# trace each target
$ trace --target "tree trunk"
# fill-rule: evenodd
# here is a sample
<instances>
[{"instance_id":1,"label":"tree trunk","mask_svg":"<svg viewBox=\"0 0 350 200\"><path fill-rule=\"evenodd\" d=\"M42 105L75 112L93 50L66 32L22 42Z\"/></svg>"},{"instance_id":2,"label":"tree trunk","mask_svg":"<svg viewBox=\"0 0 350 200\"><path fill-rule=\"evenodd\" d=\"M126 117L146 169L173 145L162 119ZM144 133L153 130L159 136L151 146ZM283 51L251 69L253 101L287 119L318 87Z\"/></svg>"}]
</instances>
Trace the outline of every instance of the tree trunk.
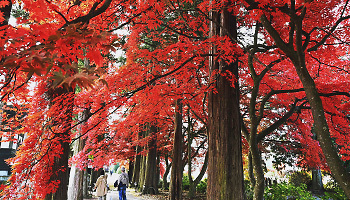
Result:
<instances>
[{"instance_id":1,"label":"tree trunk","mask_svg":"<svg viewBox=\"0 0 350 200\"><path fill-rule=\"evenodd\" d=\"M159 178L159 174L157 174L157 136L156 131L157 133L157 128L153 125L151 126L150 127L150 135L151 137L148 143L148 147L149 151L148 152L146 165L145 182L145 187L143 191L143 194L158 194L158 182Z\"/></svg>"},{"instance_id":2,"label":"tree trunk","mask_svg":"<svg viewBox=\"0 0 350 200\"><path fill-rule=\"evenodd\" d=\"M248 157L248 174L249 178L252 188L256 187L255 186L255 182L256 183L253 170L252 157L250 152L249 150Z\"/></svg>"},{"instance_id":3,"label":"tree trunk","mask_svg":"<svg viewBox=\"0 0 350 200\"><path fill-rule=\"evenodd\" d=\"M183 145L182 124L182 106L181 99L177 99L175 105L176 110L175 113L175 122L174 139L172 157L172 163L171 178L170 182L169 199L172 200L181 200L182 198L182 182L183 170L182 165L183 167L182 159Z\"/></svg>"},{"instance_id":4,"label":"tree trunk","mask_svg":"<svg viewBox=\"0 0 350 200\"><path fill-rule=\"evenodd\" d=\"M143 190L145 182L146 165L147 157L143 155L141 155L140 160L140 164L139 181L139 187L138 187L140 192L143 192ZM141 132L141 138L143 138L147 136L147 131L144 131L145 129L145 125L141 125L144 127L142 127L143 131ZM144 147L140 149L146 148Z\"/></svg>"},{"instance_id":5,"label":"tree trunk","mask_svg":"<svg viewBox=\"0 0 350 200\"><path fill-rule=\"evenodd\" d=\"M75 164L72 164L70 172L69 180L68 193L68 200L83 200L83 188L84 172L76 167ZM85 145L85 141L80 138L73 142L73 155L77 155L80 151L82 151ZM81 121L87 118L88 116L89 110L86 110L80 114L79 120ZM79 128L80 133L75 136L78 137L83 133L81 133L81 129L84 124L84 122Z\"/></svg>"},{"instance_id":6,"label":"tree trunk","mask_svg":"<svg viewBox=\"0 0 350 200\"><path fill-rule=\"evenodd\" d=\"M196 186L192 178L192 147L193 135L191 129L191 121L189 113L189 109L187 114L188 118L188 120L187 118L188 124L187 131L188 135L187 140L187 154L188 176L190 185L189 186L189 191L188 195L191 199L192 198L195 196L196 190Z\"/></svg>"},{"instance_id":7,"label":"tree trunk","mask_svg":"<svg viewBox=\"0 0 350 200\"><path fill-rule=\"evenodd\" d=\"M134 165L135 167L134 162L132 159L134 158L129 159L131 160L129 163L128 178L129 176L129 183L132 184L132 180L134 172Z\"/></svg>"},{"instance_id":8,"label":"tree trunk","mask_svg":"<svg viewBox=\"0 0 350 200\"><path fill-rule=\"evenodd\" d=\"M136 188L140 188L142 185L138 184L140 183L141 163L142 157L140 154L141 150L142 152L142 147L140 146L136 146L136 155L134 161L134 165L133 174L132 183ZM139 135L139 139L143 136L142 132L140 130Z\"/></svg>"},{"instance_id":9,"label":"tree trunk","mask_svg":"<svg viewBox=\"0 0 350 200\"><path fill-rule=\"evenodd\" d=\"M83 200L83 188L84 172L75 166L75 164L72 164L70 172L69 180L68 193L68 200ZM80 151L83 149L83 141L81 141L80 139L74 142L74 153L75 155Z\"/></svg>"},{"instance_id":10,"label":"tree trunk","mask_svg":"<svg viewBox=\"0 0 350 200\"><path fill-rule=\"evenodd\" d=\"M260 151L258 148L258 144L256 140L256 138L255 139L251 138L250 149L250 150L252 157L252 161L254 172L255 181L254 190L253 200L262 200L264 196L264 172L262 166L262 160L261 156ZM256 137L256 134L252 134L251 136L255 136Z\"/></svg>"},{"instance_id":11,"label":"tree trunk","mask_svg":"<svg viewBox=\"0 0 350 200\"><path fill-rule=\"evenodd\" d=\"M97 170L97 172L95 169L91 169L90 180L90 184L89 182L90 186L90 190L92 191L92 189L93 189L98 178L100 174L99 172L101 171Z\"/></svg>"},{"instance_id":12,"label":"tree trunk","mask_svg":"<svg viewBox=\"0 0 350 200\"><path fill-rule=\"evenodd\" d=\"M156 167L157 168L156 175L156 181L155 181L157 185L157 188L159 188L158 185L159 187L160 179L160 157L158 153L157 152Z\"/></svg>"},{"instance_id":13,"label":"tree trunk","mask_svg":"<svg viewBox=\"0 0 350 200\"><path fill-rule=\"evenodd\" d=\"M187 148L188 148L187 152L188 160L188 171L189 183L190 183L189 187L189 191L187 196L192 199L193 198L195 197L196 193L196 188L202 179L204 175L207 170L208 162L208 153L205 154L205 159L202 167L200 172L197 177L193 180L192 175L192 144L194 136L192 130L192 125L189 113L188 111L188 130L187 128L188 137Z\"/></svg>"},{"instance_id":14,"label":"tree trunk","mask_svg":"<svg viewBox=\"0 0 350 200\"><path fill-rule=\"evenodd\" d=\"M139 183L139 191L143 192L145 181L146 166L146 162L147 158L146 156L141 156L140 172Z\"/></svg>"},{"instance_id":15,"label":"tree trunk","mask_svg":"<svg viewBox=\"0 0 350 200\"><path fill-rule=\"evenodd\" d=\"M52 200L58 200L67 199L68 183L68 176L69 178L68 171L68 163L70 147L68 142L63 142L62 140L61 144L63 151L60 158L55 158L54 160L54 164L52 168L54 173L52 176L52 180L59 181L60 183L56 191L52 196Z\"/></svg>"},{"instance_id":16,"label":"tree trunk","mask_svg":"<svg viewBox=\"0 0 350 200\"><path fill-rule=\"evenodd\" d=\"M89 174L87 170L88 170L88 166L87 168L86 166L85 171L83 171L83 195L84 198L89 197L88 187L89 185Z\"/></svg>"},{"instance_id":17,"label":"tree trunk","mask_svg":"<svg viewBox=\"0 0 350 200\"><path fill-rule=\"evenodd\" d=\"M53 174L51 177L51 181L59 181L59 185L56 191L52 196L52 200L60 200L67 199L68 183L68 177L69 179L68 170L68 162L70 151L70 128L72 119L72 115L74 102L72 98L67 101L68 103L63 106L61 112L64 112L63 118L59 117L52 116L52 126L60 126L62 133L55 133L58 138L59 142L61 146L62 150L60 157L55 157L54 162L52 168ZM51 103L50 103L52 107L57 106L62 106L60 100L54 100L57 98L62 98L66 99L69 93L74 93L72 88L59 87L48 91L48 96Z\"/></svg>"},{"instance_id":18,"label":"tree trunk","mask_svg":"<svg viewBox=\"0 0 350 200\"><path fill-rule=\"evenodd\" d=\"M209 149L208 180L207 195L207 199L224 200L240 200L244 199L242 156L241 137L239 98L239 86L236 80L232 88L231 83L226 77L221 76L217 76L213 85L216 91L209 92L208 107L208 127ZM213 21L211 23L210 33L211 37L219 34L224 35L228 33L235 38L237 37L236 22L236 18L226 10L223 10L220 15L217 13L211 13ZM228 65L224 63L218 63L213 55L210 60L209 67L211 75L215 70L224 71L230 71L238 79L238 63L236 62ZM216 53L215 46L210 53Z\"/></svg>"},{"instance_id":19,"label":"tree trunk","mask_svg":"<svg viewBox=\"0 0 350 200\"><path fill-rule=\"evenodd\" d=\"M312 172L312 192L315 194L320 195L324 195L324 189L322 179L322 174L320 169L313 169Z\"/></svg>"},{"instance_id":20,"label":"tree trunk","mask_svg":"<svg viewBox=\"0 0 350 200\"><path fill-rule=\"evenodd\" d=\"M196 187L200 182L205 174L206 170L207 172L208 160L208 152L205 157L205 159L201 170L199 174L196 179L192 182L190 183L189 194L188 192L188 197L193 198L195 197L196 193Z\"/></svg>"},{"instance_id":21,"label":"tree trunk","mask_svg":"<svg viewBox=\"0 0 350 200\"><path fill-rule=\"evenodd\" d=\"M163 179L163 190L167 190L169 189L169 185L167 181L167 178L171 168L171 163L168 162L168 157L166 154L165 158L166 166L165 174L164 172Z\"/></svg>"},{"instance_id":22,"label":"tree trunk","mask_svg":"<svg viewBox=\"0 0 350 200\"><path fill-rule=\"evenodd\" d=\"M76 165L72 165L70 172L69 182L68 191L68 200L83 200L83 178L84 172L79 169L74 166Z\"/></svg>"}]
</instances>

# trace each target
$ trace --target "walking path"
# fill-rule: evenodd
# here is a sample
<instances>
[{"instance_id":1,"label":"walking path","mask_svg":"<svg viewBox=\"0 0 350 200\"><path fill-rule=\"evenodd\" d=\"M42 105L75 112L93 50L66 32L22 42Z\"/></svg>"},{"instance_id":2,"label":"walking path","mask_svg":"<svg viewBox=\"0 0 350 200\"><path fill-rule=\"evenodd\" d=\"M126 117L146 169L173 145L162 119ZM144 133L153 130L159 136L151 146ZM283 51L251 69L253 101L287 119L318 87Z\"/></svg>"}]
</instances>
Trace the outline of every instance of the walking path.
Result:
<instances>
[{"instance_id":1,"label":"walking path","mask_svg":"<svg viewBox=\"0 0 350 200\"><path fill-rule=\"evenodd\" d=\"M127 188L127 193L126 191L127 196L127 200L157 200L157 198L151 196L145 195L140 195L140 193L135 192L134 189L131 188ZM119 195L118 191L114 190L113 190L108 191L108 192L106 200L119 200ZM92 197L94 198L84 199L85 200L95 200L99 199L96 197Z\"/></svg>"}]
</instances>

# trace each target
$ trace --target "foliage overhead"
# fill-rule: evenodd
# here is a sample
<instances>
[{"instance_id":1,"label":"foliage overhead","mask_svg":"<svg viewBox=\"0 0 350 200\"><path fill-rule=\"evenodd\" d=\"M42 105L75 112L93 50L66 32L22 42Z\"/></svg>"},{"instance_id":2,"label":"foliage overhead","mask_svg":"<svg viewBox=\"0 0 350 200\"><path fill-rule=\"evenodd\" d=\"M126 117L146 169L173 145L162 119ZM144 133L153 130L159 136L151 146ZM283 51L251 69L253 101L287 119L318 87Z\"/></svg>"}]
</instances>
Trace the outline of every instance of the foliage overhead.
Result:
<instances>
[{"instance_id":1,"label":"foliage overhead","mask_svg":"<svg viewBox=\"0 0 350 200\"><path fill-rule=\"evenodd\" d=\"M25 134L26 138L15 157L9 160L13 169L9 184L2 187L2 195L10 199L41 199L58 187L59 182L49 180L52 175L52 159L60 156L62 149L59 134L70 130L69 138L63 139L70 142L83 137L86 142L84 150L70 160L82 168L90 164L97 168L120 159L129 159L135 155L134 146L147 146L148 137L140 138L139 133L145 130L145 125L156 125L159 151L165 154L172 149L171 135L174 128L174 104L176 99L182 99L185 111L184 119L190 116L196 120L192 128L199 133L206 129L207 105L206 95L216 81L208 73L208 58L213 55L218 61L230 63L240 59L241 106L244 123L249 130L249 107L255 77L261 77L256 107L254 112L260 121L258 131L262 138L265 129L275 123L294 106L298 108L289 119L272 134L288 133L286 139L300 142L301 147L300 163L306 166L327 168L319 142L312 138L313 121L303 87L290 59L288 52L298 48L293 44L295 27L289 21L290 15L305 15L302 21L303 43L307 68L321 96L331 135L338 148L342 161L350 161L349 134L350 97L349 86L349 60L348 55L350 6L347 1L325 1L321 0L305 1L284 0L208 1L185 0L181 2L170 0L150 0L144 1L122 0L61 1L51 0L13 0L12 4L20 6L16 25L0 25L0 72L1 100L12 103L26 113L24 121L12 121L18 129L14 132L2 132L3 137L11 138L16 134ZM237 15L240 32L238 41L228 36L209 37L210 11L221 11L225 3L227 9ZM251 45L250 32L262 15L266 16L280 37L280 42L286 45L286 49L278 48L266 29L261 29L257 45ZM74 88L76 92L57 97L52 104L46 96L52 88ZM74 116L72 125L61 127L65 106L74 101ZM127 61L120 65L110 58L121 50ZM233 83L237 81L233 75L222 69L214 73L224 76ZM254 71L248 68L248 55L254 50ZM0 9L10 4L10 0L0 0ZM218 54L210 55L209 50L215 44ZM288 13L289 6L295 8L296 13ZM85 119L79 116L88 110ZM6 19L0 13L0 23ZM289 147L280 143L287 152Z\"/></svg>"}]
</instances>

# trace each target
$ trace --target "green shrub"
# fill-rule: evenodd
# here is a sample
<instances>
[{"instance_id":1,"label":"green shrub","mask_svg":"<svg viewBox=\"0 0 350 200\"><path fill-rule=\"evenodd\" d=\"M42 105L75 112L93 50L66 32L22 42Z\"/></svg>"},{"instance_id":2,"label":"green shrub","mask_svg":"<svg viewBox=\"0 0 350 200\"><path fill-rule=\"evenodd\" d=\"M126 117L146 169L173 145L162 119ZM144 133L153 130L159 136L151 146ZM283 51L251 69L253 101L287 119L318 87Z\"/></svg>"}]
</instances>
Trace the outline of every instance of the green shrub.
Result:
<instances>
[{"instance_id":1,"label":"green shrub","mask_svg":"<svg viewBox=\"0 0 350 200\"><path fill-rule=\"evenodd\" d=\"M315 199L310 192L306 190L306 185L302 183L299 187L291 184L281 183L280 183L267 188L265 190L264 196L265 200L283 200L287 199L292 200L315 200Z\"/></svg>"},{"instance_id":2,"label":"green shrub","mask_svg":"<svg viewBox=\"0 0 350 200\"><path fill-rule=\"evenodd\" d=\"M333 191L329 191L325 192L325 194L322 198L322 199L327 200L331 199L338 200L346 200L348 199L345 194L345 193L341 188L337 187L336 189L335 187Z\"/></svg>"},{"instance_id":3,"label":"green shrub","mask_svg":"<svg viewBox=\"0 0 350 200\"><path fill-rule=\"evenodd\" d=\"M202 179L201 181L196 187L196 191L199 193L206 193L207 185L207 181L206 177L203 181Z\"/></svg>"},{"instance_id":4,"label":"green shrub","mask_svg":"<svg viewBox=\"0 0 350 200\"><path fill-rule=\"evenodd\" d=\"M311 184L311 179L312 181L310 174L306 173L308 172L302 171L299 171L292 173L289 178L289 183L294 185L295 186L301 186L302 184L309 185Z\"/></svg>"},{"instance_id":5,"label":"green shrub","mask_svg":"<svg viewBox=\"0 0 350 200\"><path fill-rule=\"evenodd\" d=\"M184 190L189 190L189 188L190 184L188 175L186 174L187 175L183 175L182 184L183 191Z\"/></svg>"}]
</instances>

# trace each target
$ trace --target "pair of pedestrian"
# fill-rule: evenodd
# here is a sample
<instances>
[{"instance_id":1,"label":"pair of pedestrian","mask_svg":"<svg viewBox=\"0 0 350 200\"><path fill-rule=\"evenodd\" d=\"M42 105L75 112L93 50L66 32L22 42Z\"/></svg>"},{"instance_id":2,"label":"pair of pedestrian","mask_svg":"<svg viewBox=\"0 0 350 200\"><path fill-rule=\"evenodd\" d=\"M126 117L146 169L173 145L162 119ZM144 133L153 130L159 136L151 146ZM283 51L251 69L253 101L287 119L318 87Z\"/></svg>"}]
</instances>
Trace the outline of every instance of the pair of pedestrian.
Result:
<instances>
[{"instance_id":1,"label":"pair of pedestrian","mask_svg":"<svg viewBox=\"0 0 350 200\"><path fill-rule=\"evenodd\" d=\"M118 188L119 194L119 200L126 200L126 189L129 185L129 180L128 175L125 171L125 167L121 167L121 172L122 172L118 177L118 178L114 184L114 187ZM96 191L96 195L98 198L98 200L106 200L106 196L108 191L107 178L105 175L104 171L102 169L101 174L97 180L95 186Z\"/></svg>"}]
</instances>

